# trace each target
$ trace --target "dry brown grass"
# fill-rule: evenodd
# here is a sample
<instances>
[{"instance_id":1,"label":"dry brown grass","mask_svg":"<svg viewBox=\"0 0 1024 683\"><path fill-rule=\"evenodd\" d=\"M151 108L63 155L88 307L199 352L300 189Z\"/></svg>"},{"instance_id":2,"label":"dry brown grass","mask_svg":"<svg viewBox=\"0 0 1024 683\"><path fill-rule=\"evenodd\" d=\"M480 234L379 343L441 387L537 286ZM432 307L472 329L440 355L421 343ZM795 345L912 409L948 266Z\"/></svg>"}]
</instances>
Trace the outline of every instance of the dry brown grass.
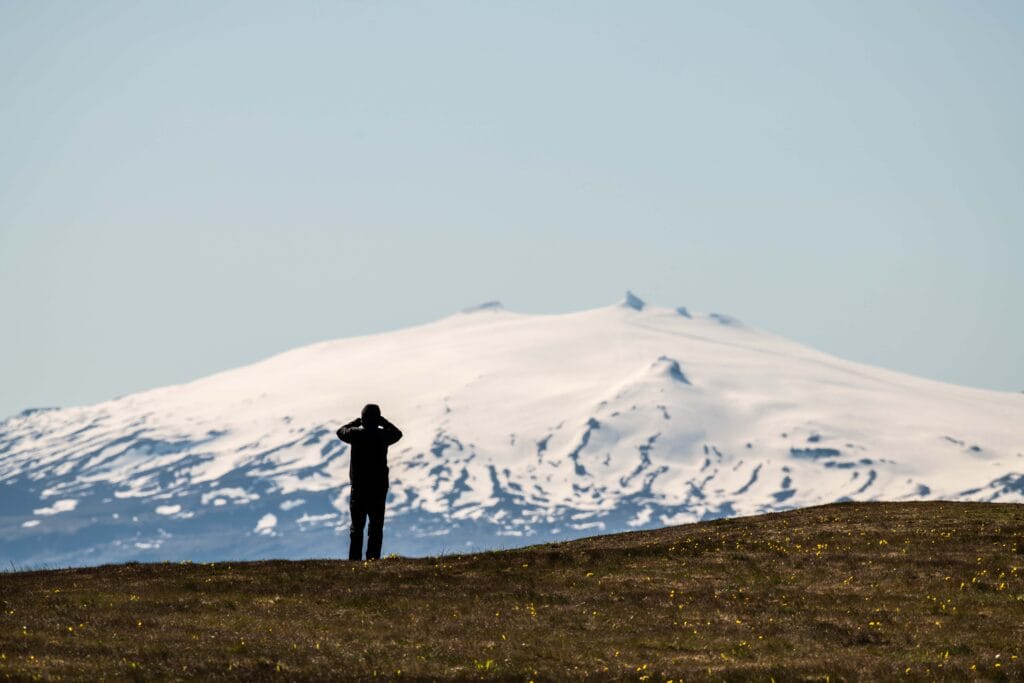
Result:
<instances>
[{"instance_id":1,"label":"dry brown grass","mask_svg":"<svg viewBox=\"0 0 1024 683\"><path fill-rule=\"evenodd\" d=\"M832 505L764 516L711 522L484 554L360 563L329 561L132 565L0 574L0 679L271 679L416 678L706 680L1024 679L1024 506L952 503L876 503Z\"/></svg>"}]
</instances>

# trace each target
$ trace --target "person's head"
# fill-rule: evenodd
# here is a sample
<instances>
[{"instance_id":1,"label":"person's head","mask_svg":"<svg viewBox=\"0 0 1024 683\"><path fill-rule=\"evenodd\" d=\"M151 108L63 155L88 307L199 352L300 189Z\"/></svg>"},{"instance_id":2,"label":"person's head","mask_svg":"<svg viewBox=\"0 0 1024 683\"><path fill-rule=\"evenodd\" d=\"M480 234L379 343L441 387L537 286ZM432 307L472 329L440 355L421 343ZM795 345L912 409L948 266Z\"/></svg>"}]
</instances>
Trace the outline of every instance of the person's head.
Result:
<instances>
[{"instance_id":1,"label":"person's head","mask_svg":"<svg viewBox=\"0 0 1024 683\"><path fill-rule=\"evenodd\" d=\"M373 428L379 425L381 414L379 406L375 404L366 404L362 410L361 417L362 425L367 428Z\"/></svg>"}]
</instances>

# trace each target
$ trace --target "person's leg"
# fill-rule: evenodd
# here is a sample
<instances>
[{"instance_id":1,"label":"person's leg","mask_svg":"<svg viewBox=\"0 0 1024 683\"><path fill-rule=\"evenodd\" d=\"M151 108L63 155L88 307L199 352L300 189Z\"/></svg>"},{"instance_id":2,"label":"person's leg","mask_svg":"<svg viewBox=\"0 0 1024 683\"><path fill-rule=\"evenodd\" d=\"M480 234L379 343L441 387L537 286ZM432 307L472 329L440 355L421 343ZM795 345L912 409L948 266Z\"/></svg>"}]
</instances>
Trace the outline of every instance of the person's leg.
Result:
<instances>
[{"instance_id":1,"label":"person's leg","mask_svg":"<svg viewBox=\"0 0 1024 683\"><path fill-rule=\"evenodd\" d=\"M382 492L375 492L372 499L368 504L369 526L369 531L367 545L367 559L379 559L381 553L383 529L387 494L387 488Z\"/></svg>"},{"instance_id":2,"label":"person's leg","mask_svg":"<svg viewBox=\"0 0 1024 683\"><path fill-rule=\"evenodd\" d=\"M366 524L367 516L367 507L362 496L358 495L354 488L350 490L350 512L351 518L350 537L349 560L360 561L362 557L363 535L363 530Z\"/></svg>"}]
</instances>

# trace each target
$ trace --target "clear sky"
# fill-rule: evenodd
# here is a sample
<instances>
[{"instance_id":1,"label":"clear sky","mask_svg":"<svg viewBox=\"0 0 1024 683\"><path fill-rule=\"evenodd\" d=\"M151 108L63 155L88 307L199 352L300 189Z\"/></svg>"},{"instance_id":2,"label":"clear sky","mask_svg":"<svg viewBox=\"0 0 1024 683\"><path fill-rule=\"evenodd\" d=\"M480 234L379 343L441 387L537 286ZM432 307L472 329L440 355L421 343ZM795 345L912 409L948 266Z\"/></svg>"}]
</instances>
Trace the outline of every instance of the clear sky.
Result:
<instances>
[{"instance_id":1,"label":"clear sky","mask_svg":"<svg viewBox=\"0 0 1024 683\"><path fill-rule=\"evenodd\" d=\"M0 416L31 406L82 404L202 376L306 343L409 326L494 298L521 312L560 313L615 303L629 287L653 304L721 312L841 357L961 384L1003 390L1024 390L1024 3L1015 1L739 2L207 2L46 2L0 0Z\"/></svg>"}]
</instances>

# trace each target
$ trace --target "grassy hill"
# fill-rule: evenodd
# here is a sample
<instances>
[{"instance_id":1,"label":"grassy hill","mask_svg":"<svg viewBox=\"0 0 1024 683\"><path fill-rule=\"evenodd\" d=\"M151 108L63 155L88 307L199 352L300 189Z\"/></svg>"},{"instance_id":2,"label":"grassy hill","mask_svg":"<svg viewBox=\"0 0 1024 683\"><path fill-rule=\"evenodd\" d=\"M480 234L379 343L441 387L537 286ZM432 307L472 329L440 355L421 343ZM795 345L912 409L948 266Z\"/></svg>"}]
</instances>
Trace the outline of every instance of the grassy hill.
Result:
<instances>
[{"instance_id":1,"label":"grassy hill","mask_svg":"<svg viewBox=\"0 0 1024 683\"><path fill-rule=\"evenodd\" d=\"M194 678L243 680L285 678L478 678L558 680L569 678L818 680L916 678L1024 679L1024 505L929 503L841 504L482 554L358 563L323 561L132 565L0 574L0 679Z\"/></svg>"}]
</instances>

